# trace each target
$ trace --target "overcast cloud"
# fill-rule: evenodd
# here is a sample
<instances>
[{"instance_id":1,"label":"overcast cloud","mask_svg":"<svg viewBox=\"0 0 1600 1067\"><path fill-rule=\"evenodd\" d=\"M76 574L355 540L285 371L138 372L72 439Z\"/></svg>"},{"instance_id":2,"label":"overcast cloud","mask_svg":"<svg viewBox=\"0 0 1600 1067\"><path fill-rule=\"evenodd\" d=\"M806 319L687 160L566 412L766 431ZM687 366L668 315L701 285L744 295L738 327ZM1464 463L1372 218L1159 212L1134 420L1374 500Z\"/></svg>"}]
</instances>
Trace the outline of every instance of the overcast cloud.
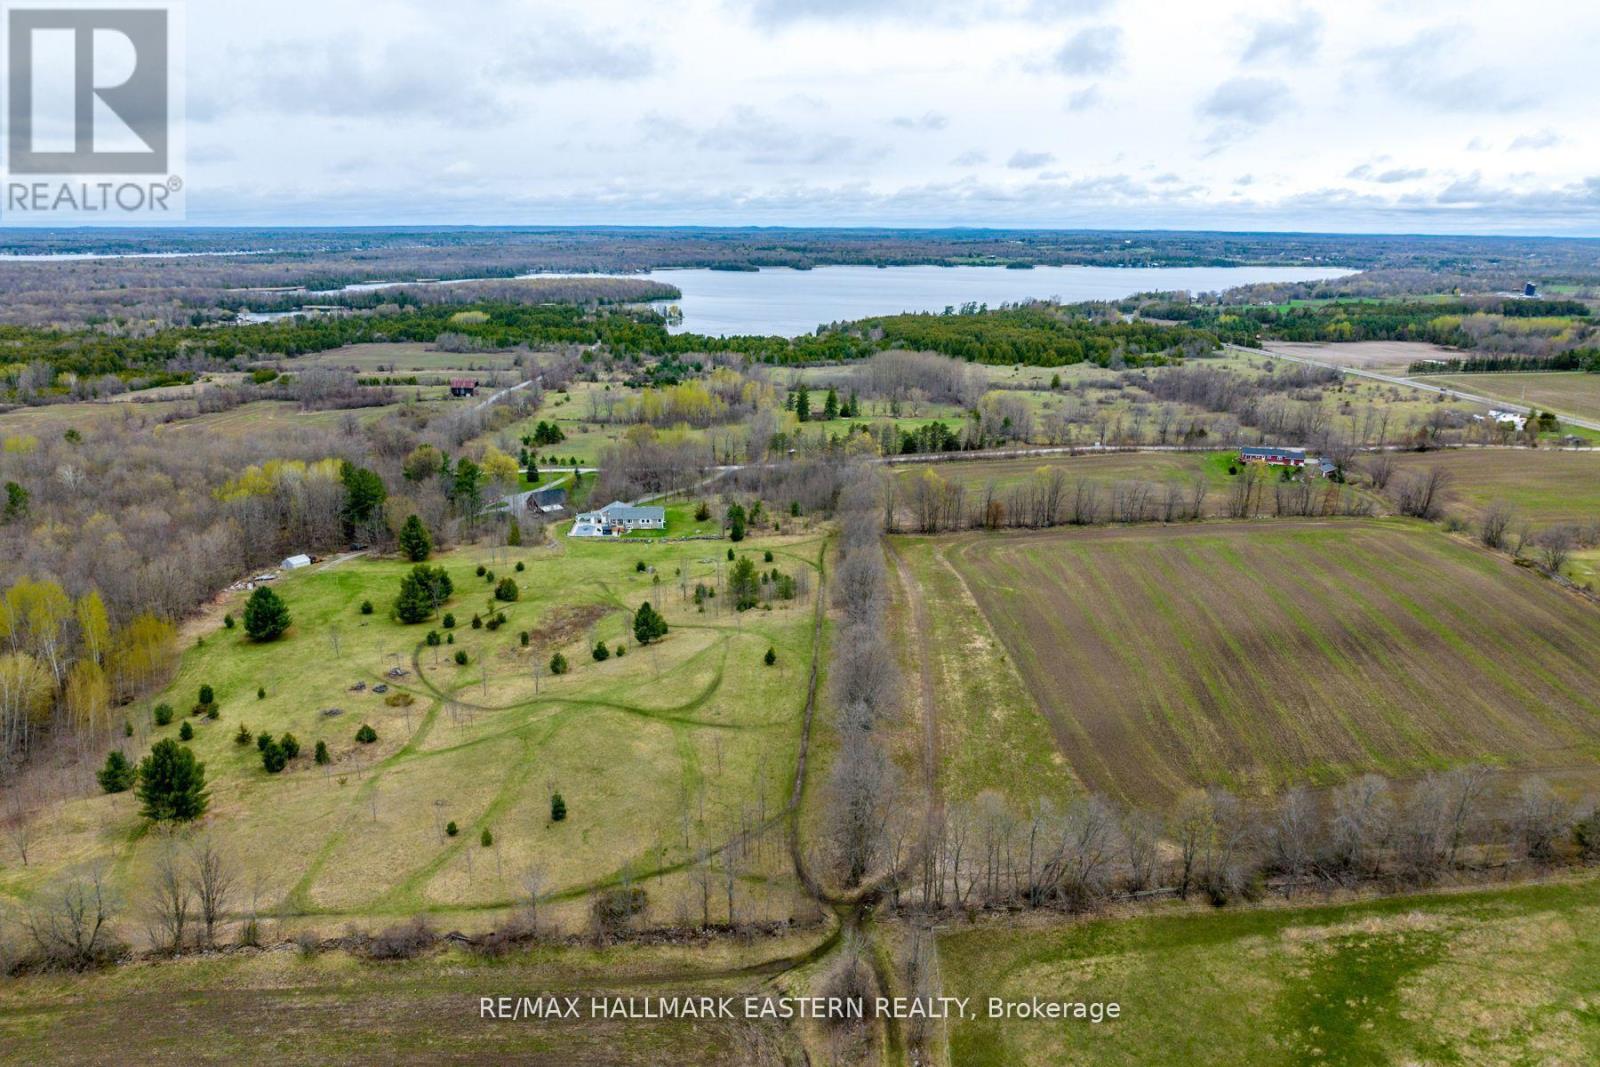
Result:
<instances>
[{"instance_id":1,"label":"overcast cloud","mask_svg":"<svg viewBox=\"0 0 1600 1067\"><path fill-rule=\"evenodd\" d=\"M189 216L194 223L779 224L1169 227L1600 234L1600 147L1591 70L1600 39L1600 14L1593 6L1535 1L1509 17L1504 3L1307 2L1270 10L1239 0L1177 6L1165 0L684 0L666 10L606 0L483 0L457 8L410 0L375 7L340 0L279 0L268 18L252 5L189 3Z\"/></svg>"}]
</instances>

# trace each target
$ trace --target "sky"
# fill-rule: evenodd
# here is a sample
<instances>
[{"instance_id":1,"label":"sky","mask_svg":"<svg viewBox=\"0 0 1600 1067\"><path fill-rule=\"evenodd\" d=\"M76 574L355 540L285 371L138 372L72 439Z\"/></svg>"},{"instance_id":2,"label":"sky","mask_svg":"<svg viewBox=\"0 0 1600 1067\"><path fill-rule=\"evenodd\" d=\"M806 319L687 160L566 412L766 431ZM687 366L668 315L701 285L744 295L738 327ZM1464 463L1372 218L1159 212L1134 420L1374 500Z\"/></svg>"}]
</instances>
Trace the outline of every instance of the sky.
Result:
<instances>
[{"instance_id":1,"label":"sky","mask_svg":"<svg viewBox=\"0 0 1600 1067\"><path fill-rule=\"evenodd\" d=\"M203 224L540 224L1000 226L1600 235L1599 6L1590 2L1379 0L1274 4L1164 0L682 0L661 6L593 0L387 0L383 2L206 0L186 5L188 221Z\"/></svg>"}]
</instances>

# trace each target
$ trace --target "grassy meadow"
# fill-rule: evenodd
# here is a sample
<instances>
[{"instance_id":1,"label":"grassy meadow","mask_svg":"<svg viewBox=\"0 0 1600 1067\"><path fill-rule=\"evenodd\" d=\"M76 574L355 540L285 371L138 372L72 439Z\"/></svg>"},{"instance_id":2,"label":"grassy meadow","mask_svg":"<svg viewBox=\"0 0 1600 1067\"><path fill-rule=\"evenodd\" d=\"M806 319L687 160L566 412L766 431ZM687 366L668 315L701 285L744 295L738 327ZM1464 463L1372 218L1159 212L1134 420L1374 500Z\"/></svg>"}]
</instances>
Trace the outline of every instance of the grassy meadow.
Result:
<instances>
[{"instance_id":1,"label":"grassy meadow","mask_svg":"<svg viewBox=\"0 0 1600 1067\"><path fill-rule=\"evenodd\" d=\"M1431 375L1419 380L1483 396L1592 420L1600 419L1600 374L1574 372L1520 372Z\"/></svg>"},{"instance_id":2,"label":"grassy meadow","mask_svg":"<svg viewBox=\"0 0 1600 1067\"><path fill-rule=\"evenodd\" d=\"M1600 521L1600 451L1583 451L1472 449L1425 453L1399 453L1394 456L1398 471L1439 469L1447 472L1450 480L1446 490L1447 510L1476 519L1491 505L1502 502L1511 505L1519 518L1541 525L1560 522L1586 523Z\"/></svg>"},{"instance_id":3,"label":"grassy meadow","mask_svg":"<svg viewBox=\"0 0 1600 1067\"><path fill-rule=\"evenodd\" d=\"M1585 767L1592 773L1600 761L1600 684L1591 655L1600 644L1600 618L1590 605L1510 563L1422 525L1400 520L1330 520L1125 528L954 537L930 544L929 553L959 576L1001 648L975 642L946 653L939 629L925 642L947 655L1010 660L1026 684L1026 696L1014 690L996 715L1038 708L1072 771L1089 788L1135 803L1164 803L1187 786L1218 783L1248 794L1273 790L1289 782L1329 783L1370 770L1401 777L1460 761L1481 760L1519 769Z\"/></svg>"},{"instance_id":4,"label":"grassy meadow","mask_svg":"<svg viewBox=\"0 0 1600 1067\"><path fill-rule=\"evenodd\" d=\"M407 562L354 557L283 575L273 586L290 607L294 623L283 639L262 645L220 625L223 613L241 614L245 593L229 594L213 607L168 690L129 710L131 759L190 722L195 754L206 763L212 800L203 824L240 857L250 909L311 925L335 919L437 912L466 923L515 903L529 869L541 871L546 893L579 906L586 887L647 876L655 919L671 921L687 890L687 865L739 835L770 837L738 852L749 915L774 918L789 914L792 902L778 834L761 835L787 803L809 668L820 537L802 535L742 543L759 568L810 573L810 596L738 614L713 597L700 612L690 596L698 582L720 589L728 567L725 543L636 541L595 544L563 539L535 548L464 549L439 558L456 586L446 610L457 624L401 625L387 616ZM24 902L54 875L82 862L110 859L116 887L137 896L155 851L132 794L74 796L43 820L28 866L0 869L0 896ZM255 745L235 742L241 725L253 733L294 734L303 750L282 774L266 774ZM664 641L638 647L630 630L631 612L649 599L672 626ZM213 686L222 713L216 721L188 714L202 683ZM496 602L479 566L521 588L515 603ZM161 700L178 709L172 725L154 726L149 708ZM559 791L569 807L565 822L550 821L550 796ZM596 640L627 652L598 663L589 653ZM498 611L508 620L498 631L470 626ZM318 767L311 758L317 741L326 741L332 762ZM572 669L552 677L548 662L559 651ZM375 744L355 740L362 723L377 730ZM423 644L430 628L452 643Z\"/></svg>"},{"instance_id":5,"label":"grassy meadow","mask_svg":"<svg viewBox=\"0 0 1600 1067\"><path fill-rule=\"evenodd\" d=\"M1123 1014L1113 1022L962 1019L950 1027L948 1063L969 1067L1087 1064L1428 1064L1593 1063L1600 1057L1600 940L1593 932L1600 917L1600 881L1588 876L1568 882L1477 892L1401 897L1333 906L1281 907L1200 914L1188 911L1132 917L949 928L938 939L944 995L972 997L977 1012L987 998L1117 1002Z\"/></svg>"}]
</instances>

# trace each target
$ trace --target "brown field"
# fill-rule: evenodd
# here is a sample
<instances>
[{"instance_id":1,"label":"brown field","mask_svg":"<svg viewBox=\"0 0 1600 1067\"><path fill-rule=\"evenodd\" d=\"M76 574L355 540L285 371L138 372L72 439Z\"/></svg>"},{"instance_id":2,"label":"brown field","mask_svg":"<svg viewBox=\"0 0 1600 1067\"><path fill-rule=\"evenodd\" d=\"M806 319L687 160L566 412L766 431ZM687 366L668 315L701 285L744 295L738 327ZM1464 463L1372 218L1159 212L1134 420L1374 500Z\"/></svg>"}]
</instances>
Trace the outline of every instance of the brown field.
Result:
<instances>
[{"instance_id":1,"label":"brown field","mask_svg":"<svg viewBox=\"0 0 1600 1067\"><path fill-rule=\"evenodd\" d=\"M1430 384L1442 385L1477 395L1535 407L1587 419L1600 419L1600 375L1581 372L1530 372L1526 373L1483 373L1448 375L1429 375L1422 379Z\"/></svg>"},{"instance_id":2,"label":"brown field","mask_svg":"<svg viewBox=\"0 0 1600 1067\"><path fill-rule=\"evenodd\" d=\"M1448 472L1451 480L1447 492L1447 510L1468 518L1477 518L1491 504L1502 501L1513 506L1519 518L1541 525L1560 522L1590 522L1600 520L1600 451L1519 450L1491 449L1396 455L1397 466L1401 471L1438 468Z\"/></svg>"},{"instance_id":3,"label":"brown field","mask_svg":"<svg viewBox=\"0 0 1600 1067\"><path fill-rule=\"evenodd\" d=\"M370 374L392 370L396 374L419 373L440 373L446 371L471 371L484 372L509 369L515 364L515 354L510 352L453 353L438 351L431 343L413 342L390 342L352 345L291 359L260 361L266 363L281 363L287 368L314 366L351 370L361 374Z\"/></svg>"},{"instance_id":4,"label":"brown field","mask_svg":"<svg viewBox=\"0 0 1600 1067\"><path fill-rule=\"evenodd\" d=\"M1422 342L1376 341L1344 343L1290 342L1270 341L1263 344L1265 352L1316 360L1335 365L1384 373L1404 374L1415 360L1460 358L1460 351Z\"/></svg>"},{"instance_id":5,"label":"brown field","mask_svg":"<svg viewBox=\"0 0 1600 1067\"><path fill-rule=\"evenodd\" d=\"M1511 768L1595 768L1600 761L1600 681L1593 654L1600 645L1600 609L1511 564L1423 526L1395 520L1347 520L1120 528L952 538L939 549L961 575L1018 670L1077 777L1089 788L1140 803L1162 802L1189 785L1217 783L1250 793L1294 782L1327 783L1370 770L1400 777L1461 761L1484 760Z\"/></svg>"}]
</instances>

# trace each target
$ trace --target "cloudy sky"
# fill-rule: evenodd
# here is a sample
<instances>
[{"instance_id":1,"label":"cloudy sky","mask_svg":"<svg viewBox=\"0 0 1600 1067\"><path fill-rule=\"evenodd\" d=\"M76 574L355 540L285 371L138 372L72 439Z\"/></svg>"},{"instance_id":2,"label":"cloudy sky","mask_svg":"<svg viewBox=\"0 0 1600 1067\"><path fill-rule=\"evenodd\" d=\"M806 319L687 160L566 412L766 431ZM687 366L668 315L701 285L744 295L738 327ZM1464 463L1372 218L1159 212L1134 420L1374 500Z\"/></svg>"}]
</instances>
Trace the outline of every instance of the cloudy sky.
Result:
<instances>
[{"instance_id":1,"label":"cloudy sky","mask_svg":"<svg viewBox=\"0 0 1600 1067\"><path fill-rule=\"evenodd\" d=\"M1139 0L688 0L654 6L605 0L275 1L188 4L188 209L191 223L770 224L994 225L1600 234L1600 8L1587 0L1345 0L1339 3Z\"/></svg>"}]
</instances>

